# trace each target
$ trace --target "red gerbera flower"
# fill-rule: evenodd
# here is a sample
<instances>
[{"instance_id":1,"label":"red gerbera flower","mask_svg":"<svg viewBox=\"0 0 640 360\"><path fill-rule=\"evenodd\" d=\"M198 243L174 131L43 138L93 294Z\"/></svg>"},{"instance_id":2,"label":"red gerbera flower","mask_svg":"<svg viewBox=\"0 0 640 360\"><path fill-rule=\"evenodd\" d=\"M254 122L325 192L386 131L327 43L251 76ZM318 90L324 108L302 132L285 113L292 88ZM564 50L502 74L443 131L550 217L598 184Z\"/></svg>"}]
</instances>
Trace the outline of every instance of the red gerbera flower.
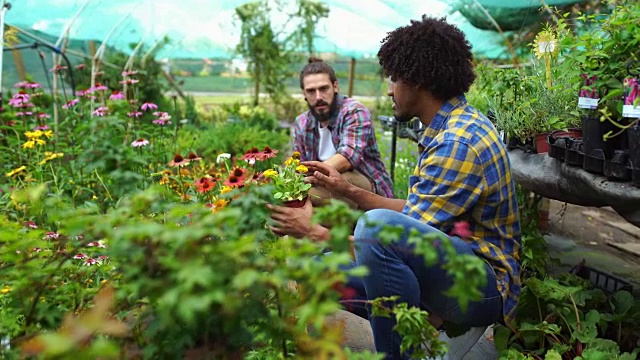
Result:
<instances>
[{"instance_id":1,"label":"red gerbera flower","mask_svg":"<svg viewBox=\"0 0 640 360\"><path fill-rule=\"evenodd\" d=\"M263 160L275 157L279 151L271 149L269 146L265 146L264 150L261 152L261 156Z\"/></svg>"},{"instance_id":2,"label":"red gerbera flower","mask_svg":"<svg viewBox=\"0 0 640 360\"><path fill-rule=\"evenodd\" d=\"M256 159L261 160L262 153L260 151L257 147L253 147L245 153L240 159L241 160L247 160Z\"/></svg>"},{"instance_id":3,"label":"red gerbera flower","mask_svg":"<svg viewBox=\"0 0 640 360\"><path fill-rule=\"evenodd\" d=\"M232 172L230 173L236 177L240 178L244 178L247 170L237 167L235 168L234 168Z\"/></svg>"},{"instance_id":4,"label":"red gerbera flower","mask_svg":"<svg viewBox=\"0 0 640 360\"><path fill-rule=\"evenodd\" d=\"M197 191L200 193L202 193L210 191L215 188L215 183L210 181L206 181L198 185Z\"/></svg>"},{"instance_id":5,"label":"red gerbera flower","mask_svg":"<svg viewBox=\"0 0 640 360\"><path fill-rule=\"evenodd\" d=\"M229 179L225 180L224 185L228 186L229 187L238 187L243 186L244 182L244 178L235 176L236 175L231 174L228 178Z\"/></svg>"}]
</instances>

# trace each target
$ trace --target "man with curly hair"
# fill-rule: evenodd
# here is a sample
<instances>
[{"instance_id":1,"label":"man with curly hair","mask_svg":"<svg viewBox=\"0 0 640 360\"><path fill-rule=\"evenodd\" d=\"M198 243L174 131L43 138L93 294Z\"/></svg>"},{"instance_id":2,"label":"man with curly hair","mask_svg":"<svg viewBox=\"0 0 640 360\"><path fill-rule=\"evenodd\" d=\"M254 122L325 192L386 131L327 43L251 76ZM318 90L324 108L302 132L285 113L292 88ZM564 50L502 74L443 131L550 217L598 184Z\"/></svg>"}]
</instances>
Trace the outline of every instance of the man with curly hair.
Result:
<instances>
[{"instance_id":1,"label":"man with curly hair","mask_svg":"<svg viewBox=\"0 0 640 360\"><path fill-rule=\"evenodd\" d=\"M388 94L393 100L394 115L398 121L408 121L416 116L427 127L419 142L420 153L415 173L409 179L409 194L407 199L389 199L365 192L349 184L333 169L317 162L304 163L313 173L314 182L357 203L360 208L368 211L358 222L354 233L356 265L367 265L370 274L364 278L350 278L346 285L354 289L360 300L371 300L382 297L397 296L411 307L420 307L430 312L432 325L442 329L442 324L455 324L469 330L463 335L449 339L443 332L441 336L448 344L447 359L462 359L489 325L499 322L510 325L514 319L516 303L520 292L520 251L521 237L514 183L506 150L496 130L488 118L468 103L464 95L474 81L471 47L462 32L445 20L425 16L387 34L378 53L380 64L390 79ZM445 294L454 281L444 268L446 257L440 250L435 264L426 265L423 257L414 253L414 246L408 243L409 233L416 230L423 234L446 236L458 253L481 258L486 274L486 284L480 287L481 298L471 302L463 312L457 301ZM388 359L406 359L410 354L400 352L401 337L394 331L395 318L370 316L365 308L349 310L370 319L377 351L385 353ZM319 240L330 237L329 230L310 221L311 209L308 205L292 219L274 211L275 229L283 233L301 234ZM380 238L380 228L384 225L400 226L405 229L398 240L386 245ZM439 239L433 242L438 250Z\"/></svg>"},{"instance_id":2,"label":"man with curly hair","mask_svg":"<svg viewBox=\"0 0 640 360\"><path fill-rule=\"evenodd\" d=\"M370 114L366 107L356 100L339 94L338 82L333 68L319 58L311 57L300 73L300 87L309 110L299 115L294 122L293 150L300 152L302 161L309 160L321 161L337 169L352 184L385 197L393 197L393 188L391 179L381 159ZM327 189L315 186L310 193L313 205L321 205L331 198L336 198ZM348 199L336 197L354 207L354 203Z\"/></svg>"}]
</instances>

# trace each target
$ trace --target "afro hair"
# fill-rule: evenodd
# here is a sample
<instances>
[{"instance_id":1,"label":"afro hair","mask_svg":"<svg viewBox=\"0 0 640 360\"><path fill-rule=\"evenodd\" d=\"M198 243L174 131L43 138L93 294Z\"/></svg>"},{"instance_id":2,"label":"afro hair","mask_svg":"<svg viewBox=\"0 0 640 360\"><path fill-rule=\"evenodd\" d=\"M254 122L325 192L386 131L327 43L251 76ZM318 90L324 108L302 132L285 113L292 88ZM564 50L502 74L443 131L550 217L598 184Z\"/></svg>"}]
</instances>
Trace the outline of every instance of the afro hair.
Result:
<instances>
[{"instance_id":1,"label":"afro hair","mask_svg":"<svg viewBox=\"0 0 640 360\"><path fill-rule=\"evenodd\" d=\"M400 79L405 83L431 92L434 97L445 101L455 96L462 95L468 91L475 78L473 68L471 46L462 32L457 27L446 22L446 18L434 18L423 15L421 20L412 20L410 25L401 27L389 32L382 41L382 45L378 53L379 62L386 75L390 76L392 80Z\"/></svg>"}]
</instances>

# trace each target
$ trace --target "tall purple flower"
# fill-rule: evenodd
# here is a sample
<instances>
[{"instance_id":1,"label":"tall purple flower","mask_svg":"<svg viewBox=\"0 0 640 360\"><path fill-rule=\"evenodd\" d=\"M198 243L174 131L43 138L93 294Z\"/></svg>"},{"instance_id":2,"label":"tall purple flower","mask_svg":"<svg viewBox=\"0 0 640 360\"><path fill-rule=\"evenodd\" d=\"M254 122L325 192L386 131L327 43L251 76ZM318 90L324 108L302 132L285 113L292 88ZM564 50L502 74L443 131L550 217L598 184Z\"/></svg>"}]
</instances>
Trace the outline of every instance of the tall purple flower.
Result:
<instances>
[{"instance_id":1,"label":"tall purple flower","mask_svg":"<svg viewBox=\"0 0 640 360\"><path fill-rule=\"evenodd\" d=\"M109 110L108 107L107 107L101 106L103 107L98 107L96 110L92 112L92 115L102 117L108 114Z\"/></svg>"},{"instance_id":2,"label":"tall purple flower","mask_svg":"<svg viewBox=\"0 0 640 360\"><path fill-rule=\"evenodd\" d=\"M126 99L124 94L123 94L117 90L114 90L111 95L110 94L109 100L124 100Z\"/></svg>"}]
</instances>

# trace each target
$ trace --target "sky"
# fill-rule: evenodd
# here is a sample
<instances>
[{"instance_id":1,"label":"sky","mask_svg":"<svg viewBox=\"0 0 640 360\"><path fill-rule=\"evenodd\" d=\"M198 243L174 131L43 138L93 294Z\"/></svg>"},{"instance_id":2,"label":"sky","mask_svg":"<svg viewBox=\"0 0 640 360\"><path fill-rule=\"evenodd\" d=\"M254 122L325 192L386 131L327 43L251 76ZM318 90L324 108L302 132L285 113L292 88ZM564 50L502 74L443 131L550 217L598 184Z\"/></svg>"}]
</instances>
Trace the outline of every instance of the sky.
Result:
<instances>
[{"instance_id":1,"label":"sky","mask_svg":"<svg viewBox=\"0 0 640 360\"><path fill-rule=\"evenodd\" d=\"M111 33L107 43L121 49L128 49L128 43L143 41L150 46L165 35L171 39L171 43L158 56L171 58L180 57L202 58L209 57L231 57L240 35L240 22L234 18L234 9L249 0L88 0L12 0L12 8L7 12L5 21L10 24L42 31L58 36L63 32L79 9L86 3L86 6L78 18L71 26L70 34L72 38L104 40ZM458 13L453 13L448 1L432 0L320 0L331 8L329 17L320 21L316 30L318 38L315 45L319 51L334 51L347 56L363 57L372 56L376 53L385 34L399 26L407 25L411 19L417 19L423 14L434 16L445 16L465 32L476 53L492 56L503 51L498 44L500 37L497 33L475 29ZM274 12L271 18L274 26L281 26L287 18L280 13Z\"/></svg>"}]
</instances>

